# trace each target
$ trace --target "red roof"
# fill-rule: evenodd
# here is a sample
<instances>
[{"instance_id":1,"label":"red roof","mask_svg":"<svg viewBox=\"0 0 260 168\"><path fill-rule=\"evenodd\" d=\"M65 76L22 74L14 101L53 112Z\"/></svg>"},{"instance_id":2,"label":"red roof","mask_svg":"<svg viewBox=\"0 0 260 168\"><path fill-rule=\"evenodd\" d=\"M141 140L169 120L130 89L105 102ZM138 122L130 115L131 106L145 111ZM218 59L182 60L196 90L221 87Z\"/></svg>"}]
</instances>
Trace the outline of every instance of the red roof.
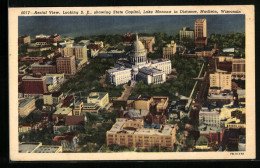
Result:
<instances>
[{"instance_id":1,"label":"red roof","mask_svg":"<svg viewBox=\"0 0 260 168\"><path fill-rule=\"evenodd\" d=\"M68 141L72 141L72 139L76 136L58 136L54 137L55 138L51 141L54 142L60 142L64 140Z\"/></svg>"},{"instance_id":2,"label":"red roof","mask_svg":"<svg viewBox=\"0 0 260 168\"><path fill-rule=\"evenodd\" d=\"M85 124L85 116L66 116L65 122L65 126L84 126Z\"/></svg>"}]
</instances>

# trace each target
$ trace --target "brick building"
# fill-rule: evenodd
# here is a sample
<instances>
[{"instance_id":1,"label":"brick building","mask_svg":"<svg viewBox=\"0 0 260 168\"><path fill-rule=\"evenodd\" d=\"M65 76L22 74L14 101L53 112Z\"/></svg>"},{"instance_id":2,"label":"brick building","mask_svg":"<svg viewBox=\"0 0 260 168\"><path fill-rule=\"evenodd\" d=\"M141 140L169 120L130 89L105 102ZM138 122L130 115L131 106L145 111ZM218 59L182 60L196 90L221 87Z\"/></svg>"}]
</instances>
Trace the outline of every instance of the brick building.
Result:
<instances>
[{"instance_id":1,"label":"brick building","mask_svg":"<svg viewBox=\"0 0 260 168\"><path fill-rule=\"evenodd\" d=\"M57 73L62 73L70 75L74 75L76 72L76 67L75 56L70 56L68 57L60 57L56 59L57 71Z\"/></svg>"},{"instance_id":2,"label":"brick building","mask_svg":"<svg viewBox=\"0 0 260 168\"><path fill-rule=\"evenodd\" d=\"M40 73L44 74L49 73L56 73L56 65L52 62L48 62L46 63L35 63L31 65L32 71L34 73Z\"/></svg>"},{"instance_id":3,"label":"brick building","mask_svg":"<svg viewBox=\"0 0 260 168\"><path fill-rule=\"evenodd\" d=\"M107 146L114 144L116 144L120 146L133 147L133 148L146 149L154 147L162 148L166 148L168 150L172 150L174 149L174 145L176 142L176 128L172 125L161 125L159 129L153 128L144 128L144 123L142 119L134 119L136 120L128 119L118 118L116 122L108 132L107 130L106 136Z\"/></svg>"},{"instance_id":4,"label":"brick building","mask_svg":"<svg viewBox=\"0 0 260 168\"><path fill-rule=\"evenodd\" d=\"M46 79L43 75L43 77L39 77L25 76L22 79L22 89L24 96L24 97L37 96L43 96L44 93L47 93L47 90Z\"/></svg>"}]
</instances>

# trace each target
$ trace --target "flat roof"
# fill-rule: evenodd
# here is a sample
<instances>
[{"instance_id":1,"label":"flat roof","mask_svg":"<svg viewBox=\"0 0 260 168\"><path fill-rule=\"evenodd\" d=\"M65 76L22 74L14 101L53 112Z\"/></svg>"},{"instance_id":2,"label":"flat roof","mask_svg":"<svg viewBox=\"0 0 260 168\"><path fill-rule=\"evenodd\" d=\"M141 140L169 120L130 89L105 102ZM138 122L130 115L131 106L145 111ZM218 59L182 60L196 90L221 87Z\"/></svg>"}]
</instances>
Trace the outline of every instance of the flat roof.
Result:
<instances>
[{"instance_id":1,"label":"flat roof","mask_svg":"<svg viewBox=\"0 0 260 168\"><path fill-rule=\"evenodd\" d=\"M214 114L219 114L219 112L214 109L210 110L206 107L202 107L199 113L203 113Z\"/></svg>"},{"instance_id":2,"label":"flat roof","mask_svg":"<svg viewBox=\"0 0 260 168\"><path fill-rule=\"evenodd\" d=\"M157 74L162 73L162 71L158 69L152 68L144 67L138 70L149 75L153 74Z\"/></svg>"},{"instance_id":3,"label":"flat roof","mask_svg":"<svg viewBox=\"0 0 260 168\"><path fill-rule=\"evenodd\" d=\"M49 145L51 146L47 145L49 146L45 145L47 146L41 146L34 151L33 153L56 153L57 150L61 148L61 146L53 146Z\"/></svg>"},{"instance_id":4,"label":"flat roof","mask_svg":"<svg viewBox=\"0 0 260 168\"><path fill-rule=\"evenodd\" d=\"M145 116L149 113L149 110L143 110L132 109L124 111L123 115L124 113L124 115L127 114L132 117L135 118L136 117L137 118Z\"/></svg>"},{"instance_id":5,"label":"flat roof","mask_svg":"<svg viewBox=\"0 0 260 168\"><path fill-rule=\"evenodd\" d=\"M171 125L163 125L160 130L156 128L154 129L146 128L142 128L138 130L126 130L122 129L122 128L126 122L131 120L136 121L142 122L142 119L132 119L118 118L117 121L108 132L113 133L119 133L121 132L129 134L144 135L157 135L166 136L170 136L174 127Z\"/></svg>"},{"instance_id":6,"label":"flat roof","mask_svg":"<svg viewBox=\"0 0 260 168\"><path fill-rule=\"evenodd\" d=\"M210 94L212 95L208 95L208 99L232 99L232 95L230 94L225 94L227 95L220 94L216 95L214 94Z\"/></svg>"},{"instance_id":7,"label":"flat roof","mask_svg":"<svg viewBox=\"0 0 260 168\"><path fill-rule=\"evenodd\" d=\"M120 72L121 71L128 70L132 70L129 68L122 67L118 68L114 68L106 71L109 73Z\"/></svg>"},{"instance_id":8,"label":"flat roof","mask_svg":"<svg viewBox=\"0 0 260 168\"><path fill-rule=\"evenodd\" d=\"M53 113L54 114L60 114L65 115L69 114L72 110L72 109L68 107L66 108L60 108Z\"/></svg>"},{"instance_id":9,"label":"flat roof","mask_svg":"<svg viewBox=\"0 0 260 168\"><path fill-rule=\"evenodd\" d=\"M96 99L100 100L104 98L108 93L109 92L91 92L88 97L90 99Z\"/></svg>"},{"instance_id":10,"label":"flat roof","mask_svg":"<svg viewBox=\"0 0 260 168\"><path fill-rule=\"evenodd\" d=\"M34 143L20 143L19 146L19 152L22 153L30 153L40 145L42 144L37 142L36 142Z\"/></svg>"},{"instance_id":11,"label":"flat roof","mask_svg":"<svg viewBox=\"0 0 260 168\"><path fill-rule=\"evenodd\" d=\"M23 107L29 103L33 100L35 99L33 98L29 98L19 104L19 107Z\"/></svg>"},{"instance_id":12,"label":"flat roof","mask_svg":"<svg viewBox=\"0 0 260 168\"><path fill-rule=\"evenodd\" d=\"M30 66L43 66L41 67L48 66L55 66L55 63L51 61L49 61L45 63L34 63Z\"/></svg>"},{"instance_id":13,"label":"flat roof","mask_svg":"<svg viewBox=\"0 0 260 168\"><path fill-rule=\"evenodd\" d=\"M164 62L171 61L168 59L158 59L160 60L155 60L150 63L154 64Z\"/></svg>"}]
</instances>

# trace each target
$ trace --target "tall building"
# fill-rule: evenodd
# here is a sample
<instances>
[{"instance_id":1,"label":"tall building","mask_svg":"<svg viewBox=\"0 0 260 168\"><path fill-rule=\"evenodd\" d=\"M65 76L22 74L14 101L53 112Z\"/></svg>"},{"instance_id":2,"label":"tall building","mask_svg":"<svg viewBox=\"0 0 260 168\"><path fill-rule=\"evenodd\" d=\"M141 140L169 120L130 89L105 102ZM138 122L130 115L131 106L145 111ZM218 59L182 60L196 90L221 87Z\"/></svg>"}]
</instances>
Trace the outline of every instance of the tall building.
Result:
<instances>
[{"instance_id":1,"label":"tall building","mask_svg":"<svg viewBox=\"0 0 260 168\"><path fill-rule=\"evenodd\" d=\"M176 130L174 126L172 125L162 125L161 124L159 128L144 128L144 123L142 119L136 119L134 120L130 119L118 118L115 123L109 131L107 131L106 136L107 146L115 144L122 146L137 148L142 149L148 149L154 147L162 148L166 148L168 150L172 150L174 149L174 145L176 142Z\"/></svg>"},{"instance_id":2,"label":"tall building","mask_svg":"<svg viewBox=\"0 0 260 168\"><path fill-rule=\"evenodd\" d=\"M202 45L206 46L207 44L207 20L205 19L197 19L195 22L195 45L198 46L204 46Z\"/></svg>"},{"instance_id":3,"label":"tall building","mask_svg":"<svg viewBox=\"0 0 260 168\"><path fill-rule=\"evenodd\" d=\"M68 57L60 57L56 59L57 69L57 73L62 73L70 75L74 75L76 72L76 67L75 56L70 56Z\"/></svg>"},{"instance_id":4,"label":"tall building","mask_svg":"<svg viewBox=\"0 0 260 168\"><path fill-rule=\"evenodd\" d=\"M217 70L214 74L210 74L210 89L214 89L216 88L218 90L222 91L227 90L231 91L231 83L232 85L231 77L231 73L229 73L225 71Z\"/></svg>"},{"instance_id":5,"label":"tall building","mask_svg":"<svg viewBox=\"0 0 260 168\"><path fill-rule=\"evenodd\" d=\"M24 97L38 96L42 96L44 93L48 93L47 92L46 77L44 76L38 78L36 77L28 76L24 76L22 79L22 90L24 94Z\"/></svg>"},{"instance_id":6,"label":"tall building","mask_svg":"<svg viewBox=\"0 0 260 168\"><path fill-rule=\"evenodd\" d=\"M183 27L180 31L179 36L180 34L180 41L182 41L186 39L190 39L193 40L194 38L194 31L189 28L185 27Z\"/></svg>"},{"instance_id":7,"label":"tall building","mask_svg":"<svg viewBox=\"0 0 260 168\"><path fill-rule=\"evenodd\" d=\"M239 59L233 59L232 62L232 79L238 79L245 80L246 76L245 69L245 59L241 59L243 58Z\"/></svg>"},{"instance_id":8,"label":"tall building","mask_svg":"<svg viewBox=\"0 0 260 168\"><path fill-rule=\"evenodd\" d=\"M149 53L153 53L153 46L155 43L155 37L140 37L139 39L143 44L148 54Z\"/></svg>"},{"instance_id":9,"label":"tall building","mask_svg":"<svg viewBox=\"0 0 260 168\"><path fill-rule=\"evenodd\" d=\"M176 52L176 43L173 41L170 42L172 43L165 45L167 46L163 47L163 56L164 60L165 58L169 59L173 58L173 57Z\"/></svg>"},{"instance_id":10,"label":"tall building","mask_svg":"<svg viewBox=\"0 0 260 168\"><path fill-rule=\"evenodd\" d=\"M82 43L83 44L74 44L68 45L65 47L61 49L61 52L62 56L66 57L71 56L75 56L76 59L79 60L87 59L87 49L86 45Z\"/></svg>"}]
</instances>

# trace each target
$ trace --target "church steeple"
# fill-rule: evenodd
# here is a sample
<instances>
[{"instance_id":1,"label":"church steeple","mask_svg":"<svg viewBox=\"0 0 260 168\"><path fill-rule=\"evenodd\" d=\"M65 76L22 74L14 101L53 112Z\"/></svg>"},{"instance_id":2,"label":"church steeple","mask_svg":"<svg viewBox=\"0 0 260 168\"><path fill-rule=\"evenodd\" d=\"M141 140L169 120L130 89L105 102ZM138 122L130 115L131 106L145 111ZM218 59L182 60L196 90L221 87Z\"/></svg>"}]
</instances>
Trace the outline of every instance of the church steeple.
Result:
<instances>
[{"instance_id":1,"label":"church steeple","mask_svg":"<svg viewBox=\"0 0 260 168\"><path fill-rule=\"evenodd\" d=\"M136 33L136 41L138 41L138 33Z\"/></svg>"}]
</instances>

